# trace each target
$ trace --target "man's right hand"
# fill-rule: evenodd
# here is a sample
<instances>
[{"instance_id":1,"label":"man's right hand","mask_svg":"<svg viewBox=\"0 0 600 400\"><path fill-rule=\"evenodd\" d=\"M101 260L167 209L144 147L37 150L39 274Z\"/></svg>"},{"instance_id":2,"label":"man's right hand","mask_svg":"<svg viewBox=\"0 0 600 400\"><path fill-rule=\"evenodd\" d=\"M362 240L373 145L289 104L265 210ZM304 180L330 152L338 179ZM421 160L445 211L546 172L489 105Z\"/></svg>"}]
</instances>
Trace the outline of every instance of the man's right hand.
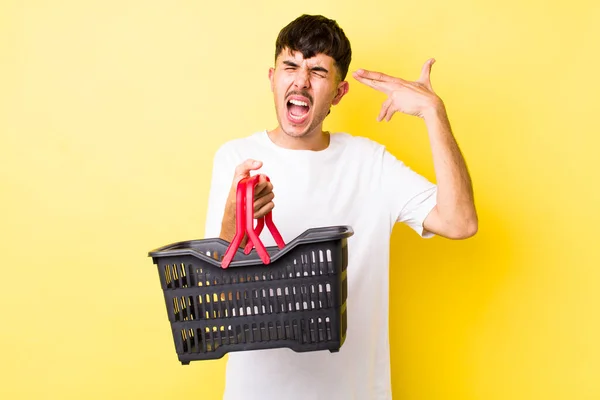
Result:
<instances>
[{"instance_id":1,"label":"man's right hand","mask_svg":"<svg viewBox=\"0 0 600 400\"><path fill-rule=\"evenodd\" d=\"M250 171L257 170L262 167L262 162L256 160L248 159L236 167L232 184L227 200L222 225L220 237L225 240L230 242L235 235L236 213L236 195L238 183L244 178L250 177ZM258 182L255 188L254 201L254 218L256 219L264 216L274 208L274 201L273 184L266 180L265 175L260 175ZM244 239L241 246L245 245L246 239Z\"/></svg>"}]
</instances>

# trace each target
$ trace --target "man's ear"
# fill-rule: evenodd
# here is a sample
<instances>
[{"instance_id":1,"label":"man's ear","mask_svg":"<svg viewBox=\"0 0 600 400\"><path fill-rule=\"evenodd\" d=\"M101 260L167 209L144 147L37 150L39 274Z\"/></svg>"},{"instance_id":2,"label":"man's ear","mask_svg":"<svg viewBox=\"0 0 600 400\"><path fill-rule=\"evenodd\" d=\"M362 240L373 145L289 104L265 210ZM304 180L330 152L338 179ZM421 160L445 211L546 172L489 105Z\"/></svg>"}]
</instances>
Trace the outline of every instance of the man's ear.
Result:
<instances>
[{"instance_id":1,"label":"man's ear","mask_svg":"<svg viewBox=\"0 0 600 400\"><path fill-rule=\"evenodd\" d=\"M349 84L347 81L343 81L338 84L337 92L332 102L332 105L336 105L340 102L342 98L349 90Z\"/></svg>"},{"instance_id":2,"label":"man's ear","mask_svg":"<svg viewBox=\"0 0 600 400\"><path fill-rule=\"evenodd\" d=\"M272 67L270 68L269 69L268 75L270 82L271 90L273 93L274 87L274 68Z\"/></svg>"}]
</instances>

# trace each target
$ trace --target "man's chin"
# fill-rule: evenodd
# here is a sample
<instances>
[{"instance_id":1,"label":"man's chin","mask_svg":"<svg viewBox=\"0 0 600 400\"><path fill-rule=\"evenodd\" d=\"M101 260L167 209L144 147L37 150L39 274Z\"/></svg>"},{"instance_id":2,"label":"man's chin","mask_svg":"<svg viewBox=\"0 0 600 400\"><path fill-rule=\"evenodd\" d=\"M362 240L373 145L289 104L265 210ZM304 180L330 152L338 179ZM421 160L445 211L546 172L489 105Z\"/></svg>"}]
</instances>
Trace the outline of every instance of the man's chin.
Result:
<instances>
[{"instance_id":1,"label":"man's chin","mask_svg":"<svg viewBox=\"0 0 600 400\"><path fill-rule=\"evenodd\" d=\"M308 124L304 124L300 126L287 123L288 124L286 124L282 126L282 130L286 135L297 138L305 136L308 134L310 126Z\"/></svg>"},{"instance_id":2,"label":"man's chin","mask_svg":"<svg viewBox=\"0 0 600 400\"><path fill-rule=\"evenodd\" d=\"M307 136L309 132L307 128L305 128L301 130L299 129L283 129L283 132L288 136L296 138L301 138Z\"/></svg>"}]
</instances>

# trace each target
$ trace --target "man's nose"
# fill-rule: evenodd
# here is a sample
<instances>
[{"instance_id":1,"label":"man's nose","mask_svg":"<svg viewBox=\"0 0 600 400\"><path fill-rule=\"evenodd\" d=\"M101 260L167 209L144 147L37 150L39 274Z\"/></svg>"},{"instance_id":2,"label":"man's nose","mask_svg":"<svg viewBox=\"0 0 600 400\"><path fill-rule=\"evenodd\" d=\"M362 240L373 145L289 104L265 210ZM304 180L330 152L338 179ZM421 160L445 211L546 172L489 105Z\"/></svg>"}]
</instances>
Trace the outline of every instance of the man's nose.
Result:
<instances>
[{"instance_id":1,"label":"man's nose","mask_svg":"<svg viewBox=\"0 0 600 400\"><path fill-rule=\"evenodd\" d=\"M309 75L308 71L303 70L299 69L296 74L294 82L294 85L298 88L302 89L306 89L310 87L310 82Z\"/></svg>"}]
</instances>

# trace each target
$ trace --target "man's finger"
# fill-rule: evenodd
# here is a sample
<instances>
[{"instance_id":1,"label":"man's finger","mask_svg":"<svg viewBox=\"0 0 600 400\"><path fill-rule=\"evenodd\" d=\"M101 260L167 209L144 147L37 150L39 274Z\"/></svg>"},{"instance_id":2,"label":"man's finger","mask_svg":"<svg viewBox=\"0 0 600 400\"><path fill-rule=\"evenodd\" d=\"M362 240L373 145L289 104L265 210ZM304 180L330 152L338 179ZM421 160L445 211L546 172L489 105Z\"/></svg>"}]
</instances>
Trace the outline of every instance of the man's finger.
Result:
<instances>
[{"instance_id":1,"label":"man's finger","mask_svg":"<svg viewBox=\"0 0 600 400\"><path fill-rule=\"evenodd\" d=\"M272 194L272 192L268 194L255 200L253 206L254 204L254 211L256 212L269 203L273 201L274 197L275 197L273 192Z\"/></svg>"},{"instance_id":2,"label":"man's finger","mask_svg":"<svg viewBox=\"0 0 600 400\"><path fill-rule=\"evenodd\" d=\"M266 195L273 192L273 187L272 183L265 180L265 181L256 185L255 190L255 199L257 199Z\"/></svg>"},{"instance_id":3,"label":"man's finger","mask_svg":"<svg viewBox=\"0 0 600 400\"><path fill-rule=\"evenodd\" d=\"M430 78L432 65L435 63L435 59L431 59L427 60L423 66L422 69L420 77L418 81L426 86L431 90L432 90L431 82Z\"/></svg>"},{"instance_id":4,"label":"man's finger","mask_svg":"<svg viewBox=\"0 0 600 400\"><path fill-rule=\"evenodd\" d=\"M401 79L390 76L380 72L364 70L365 69L359 69L353 73L353 77L358 80L358 78L362 78L367 79L374 81L385 82L396 82L401 81Z\"/></svg>"},{"instance_id":5,"label":"man's finger","mask_svg":"<svg viewBox=\"0 0 600 400\"><path fill-rule=\"evenodd\" d=\"M396 111L392 108L388 108L388 109L384 118L385 118L386 122L389 122L391 119L393 115Z\"/></svg>"},{"instance_id":6,"label":"man's finger","mask_svg":"<svg viewBox=\"0 0 600 400\"><path fill-rule=\"evenodd\" d=\"M380 90L381 88L381 81L377 81L373 79L371 79L358 75L354 75L354 78L361 83L362 83L375 89Z\"/></svg>"},{"instance_id":7,"label":"man's finger","mask_svg":"<svg viewBox=\"0 0 600 400\"><path fill-rule=\"evenodd\" d=\"M236 167L235 172L235 179L240 180L245 177L249 176L249 171L256 170L262 167L262 163L263 162L251 159L247 159L241 164Z\"/></svg>"},{"instance_id":8,"label":"man's finger","mask_svg":"<svg viewBox=\"0 0 600 400\"><path fill-rule=\"evenodd\" d=\"M392 103L392 99L390 98L388 98L383 104L381 108L380 112L377 118L378 123L379 122L384 118L388 111L388 110Z\"/></svg>"},{"instance_id":9,"label":"man's finger","mask_svg":"<svg viewBox=\"0 0 600 400\"><path fill-rule=\"evenodd\" d=\"M267 185L268 182L263 174L259 174L257 183L255 186L254 190L255 198L260 195Z\"/></svg>"},{"instance_id":10,"label":"man's finger","mask_svg":"<svg viewBox=\"0 0 600 400\"><path fill-rule=\"evenodd\" d=\"M254 218L256 219L260 218L264 216L269 212L273 210L275 206L273 202L269 202L258 210L254 214Z\"/></svg>"},{"instance_id":11,"label":"man's finger","mask_svg":"<svg viewBox=\"0 0 600 400\"><path fill-rule=\"evenodd\" d=\"M386 82L364 78L359 76L354 78L357 80L357 81L366 85L387 95L389 95L391 90L388 86L390 82Z\"/></svg>"}]
</instances>

